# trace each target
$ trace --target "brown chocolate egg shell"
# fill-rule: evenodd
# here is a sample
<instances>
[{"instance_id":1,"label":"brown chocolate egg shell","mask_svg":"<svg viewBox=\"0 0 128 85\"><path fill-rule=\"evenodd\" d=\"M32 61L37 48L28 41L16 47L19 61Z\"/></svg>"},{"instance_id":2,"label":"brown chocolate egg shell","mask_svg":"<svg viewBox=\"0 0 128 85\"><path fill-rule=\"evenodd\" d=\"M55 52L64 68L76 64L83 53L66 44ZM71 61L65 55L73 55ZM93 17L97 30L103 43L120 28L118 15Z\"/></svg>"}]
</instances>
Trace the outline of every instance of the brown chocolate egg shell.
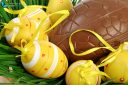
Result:
<instances>
[{"instance_id":1,"label":"brown chocolate egg shell","mask_svg":"<svg viewBox=\"0 0 128 85\"><path fill-rule=\"evenodd\" d=\"M69 47L69 43L68 43L71 33L79 29L88 29L96 32L100 35L111 45L115 48L117 48L120 44L121 43L128 40L128 1L126 0L85 0L78 5L73 8L70 12L70 16L59 25L53 30L49 33L49 37L51 42L52 42L61 48L65 53L70 61L74 61L82 59L90 59L96 61L104 55L109 53L109 51L105 49L102 49L87 55L83 56L77 56L73 55ZM74 45L75 49L76 52L79 53L94 47L101 46L103 46L103 44L92 34L88 32L82 31L77 33L72 36L72 41Z\"/></svg>"}]
</instances>

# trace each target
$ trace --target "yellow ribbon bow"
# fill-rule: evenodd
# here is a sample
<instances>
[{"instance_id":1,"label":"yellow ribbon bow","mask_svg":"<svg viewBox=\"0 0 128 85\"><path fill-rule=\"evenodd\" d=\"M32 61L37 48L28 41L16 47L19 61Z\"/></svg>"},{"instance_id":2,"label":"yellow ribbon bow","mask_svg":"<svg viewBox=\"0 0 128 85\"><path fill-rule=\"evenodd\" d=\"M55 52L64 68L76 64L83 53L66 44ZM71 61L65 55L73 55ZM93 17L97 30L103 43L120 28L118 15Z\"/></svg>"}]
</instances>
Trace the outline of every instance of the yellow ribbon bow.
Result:
<instances>
[{"instance_id":1,"label":"yellow ribbon bow","mask_svg":"<svg viewBox=\"0 0 128 85\"><path fill-rule=\"evenodd\" d=\"M105 76L109 78L111 78L105 73L100 71L98 68L94 67L95 66L93 62L91 61L93 60L89 60L84 64L80 65L78 69L77 70L79 74L80 72L81 82L83 78L83 83L84 81L86 85L88 82L88 85L94 85L92 83L96 82L92 79L88 79L91 78L94 76L98 76L96 77L101 76ZM95 68L95 69L94 70L94 68Z\"/></svg>"},{"instance_id":2,"label":"yellow ribbon bow","mask_svg":"<svg viewBox=\"0 0 128 85\"><path fill-rule=\"evenodd\" d=\"M128 42L124 42L124 43L120 45L118 49L107 56L107 58L106 58L102 61L100 65L97 66L100 67L101 67L113 62L122 51L127 50L128 50L128 48L124 48L127 46L128 46Z\"/></svg>"}]
</instances>

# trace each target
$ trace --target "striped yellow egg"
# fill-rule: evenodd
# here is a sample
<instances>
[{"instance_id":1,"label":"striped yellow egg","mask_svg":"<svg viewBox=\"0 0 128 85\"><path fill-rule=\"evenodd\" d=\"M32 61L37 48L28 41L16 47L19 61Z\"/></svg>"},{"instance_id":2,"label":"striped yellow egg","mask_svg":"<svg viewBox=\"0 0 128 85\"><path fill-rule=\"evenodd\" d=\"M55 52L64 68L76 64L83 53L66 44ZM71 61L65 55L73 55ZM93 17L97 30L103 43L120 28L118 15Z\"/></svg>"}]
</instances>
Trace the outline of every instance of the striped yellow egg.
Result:
<instances>
[{"instance_id":1,"label":"striped yellow egg","mask_svg":"<svg viewBox=\"0 0 128 85\"><path fill-rule=\"evenodd\" d=\"M5 25L3 29L5 29L5 34L6 40L10 43L8 44L14 45L18 45L20 46L23 40L25 44L26 43L30 41L35 32L39 26L42 20L43 21L44 19L45 21L44 22L41 26L41 28L38 34L37 33L36 41L37 39L42 40L48 40L48 38L46 34L40 34L42 33L50 27L50 23L51 23L49 19L50 18L47 18L45 17L49 17L48 16L42 9L38 8L37 10L37 8L29 7L25 13L20 18L18 17L13 19L6 25ZM34 10L32 11L28 11L31 9L30 8ZM47 19L45 20L45 18Z\"/></svg>"},{"instance_id":2,"label":"striped yellow egg","mask_svg":"<svg viewBox=\"0 0 128 85\"><path fill-rule=\"evenodd\" d=\"M100 85L101 80L101 76L97 74L94 73L99 71L99 70L94 63L90 60L81 60L74 62L68 69L66 75L66 84L69 85Z\"/></svg>"},{"instance_id":3,"label":"striped yellow egg","mask_svg":"<svg viewBox=\"0 0 128 85\"><path fill-rule=\"evenodd\" d=\"M42 25L43 30L45 30L50 27L51 22L46 12L42 10L42 6L37 6L31 5L33 6L28 6L24 8L24 12L20 13L21 17L25 17L34 21L36 25L36 29L38 27L42 20L43 20L47 17L48 17L44 23Z\"/></svg>"},{"instance_id":4,"label":"striped yellow egg","mask_svg":"<svg viewBox=\"0 0 128 85\"><path fill-rule=\"evenodd\" d=\"M25 23L21 25L23 26L20 26L21 22L19 18L14 18L14 19L10 21L7 25L6 24L4 28L5 30L5 36L7 41L12 45L20 45L21 44L21 40L23 40L23 39L27 41L29 41L31 38L35 30L35 24L30 24L29 20L27 18L23 18L24 22ZM14 41L10 41L13 40L14 37L15 38Z\"/></svg>"},{"instance_id":5,"label":"striped yellow egg","mask_svg":"<svg viewBox=\"0 0 128 85\"><path fill-rule=\"evenodd\" d=\"M42 78L55 78L59 77L65 73L68 67L68 63L67 59L65 55L57 46L52 43L45 41L34 41L32 45L28 47L26 47L24 48L24 52L22 52L22 58L21 56L22 63L25 69L30 73L35 76Z\"/></svg>"}]
</instances>

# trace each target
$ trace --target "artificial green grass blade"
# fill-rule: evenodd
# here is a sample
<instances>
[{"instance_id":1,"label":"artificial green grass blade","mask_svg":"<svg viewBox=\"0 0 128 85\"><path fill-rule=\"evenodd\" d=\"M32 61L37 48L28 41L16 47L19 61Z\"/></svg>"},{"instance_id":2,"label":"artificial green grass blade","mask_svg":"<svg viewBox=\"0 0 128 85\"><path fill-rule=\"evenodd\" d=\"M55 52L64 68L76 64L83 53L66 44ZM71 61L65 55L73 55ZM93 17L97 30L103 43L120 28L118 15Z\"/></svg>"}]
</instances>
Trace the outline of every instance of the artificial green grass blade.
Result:
<instances>
[{"instance_id":1,"label":"artificial green grass blade","mask_svg":"<svg viewBox=\"0 0 128 85\"><path fill-rule=\"evenodd\" d=\"M0 6L0 10L1 20L2 21L5 23L5 22L9 22L10 20L10 18L4 10L2 6Z\"/></svg>"},{"instance_id":2,"label":"artificial green grass blade","mask_svg":"<svg viewBox=\"0 0 128 85\"><path fill-rule=\"evenodd\" d=\"M1 62L0 64L7 66L10 66L17 65L17 62L15 61L2 61L1 59L0 63Z\"/></svg>"},{"instance_id":3,"label":"artificial green grass blade","mask_svg":"<svg viewBox=\"0 0 128 85\"><path fill-rule=\"evenodd\" d=\"M0 61L4 61L2 60L7 61L11 61L16 60L13 58L17 55L11 55L5 54L7 55L0 55Z\"/></svg>"},{"instance_id":4,"label":"artificial green grass blade","mask_svg":"<svg viewBox=\"0 0 128 85\"><path fill-rule=\"evenodd\" d=\"M18 10L19 8L19 4L18 0L13 0L13 2L15 10Z\"/></svg>"},{"instance_id":5,"label":"artificial green grass blade","mask_svg":"<svg viewBox=\"0 0 128 85\"><path fill-rule=\"evenodd\" d=\"M26 0L27 5L33 5L32 2L34 0Z\"/></svg>"},{"instance_id":6,"label":"artificial green grass blade","mask_svg":"<svg viewBox=\"0 0 128 85\"><path fill-rule=\"evenodd\" d=\"M4 53L13 54L19 54L20 52L14 48L10 47L6 45L0 44L0 51L1 49L0 54L6 54Z\"/></svg>"},{"instance_id":7,"label":"artificial green grass blade","mask_svg":"<svg viewBox=\"0 0 128 85\"><path fill-rule=\"evenodd\" d=\"M32 4L34 5L38 4L35 2L38 0L32 0Z\"/></svg>"}]
</instances>

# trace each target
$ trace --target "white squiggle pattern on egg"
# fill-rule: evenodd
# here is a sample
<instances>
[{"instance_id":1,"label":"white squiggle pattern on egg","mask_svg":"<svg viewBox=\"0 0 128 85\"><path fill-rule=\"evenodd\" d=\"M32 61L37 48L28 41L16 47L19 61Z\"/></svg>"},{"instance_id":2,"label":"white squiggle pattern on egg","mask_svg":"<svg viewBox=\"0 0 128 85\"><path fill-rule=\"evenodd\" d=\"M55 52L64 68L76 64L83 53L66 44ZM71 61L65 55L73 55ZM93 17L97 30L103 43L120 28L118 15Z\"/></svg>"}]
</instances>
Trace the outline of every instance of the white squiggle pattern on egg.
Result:
<instances>
[{"instance_id":1,"label":"white squiggle pattern on egg","mask_svg":"<svg viewBox=\"0 0 128 85\"><path fill-rule=\"evenodd\" d=\"M18 18L14 18L12 21L15 23L20 23L20 19L17 17Z\"/></svg>"},{"instance_id":2,"label":"white squiggle pattern on egg","mask_svg":"<svg viewBox=\"0 0 128 85\"><path fill-rule=\"evenodd\" d=\"M40 9L38 9L35 11L27 15L28 18L30 18L42 12L43 12L43 10L39 8Z\"/></svg>"},{"instance_id":3,"label":"white squiggle pattern on egg","mask_svg":"<svg viewBox=\"0 0 128 85\"><path fill-rule=\"evenodd\" d=\"M16 33L16 36L19 32L19 27L14 27L12 31L7 35L5 35L7 41L11 41L12 38L14 33Z\"/></svg>"},{"instance_id":4,"label":"white squiggle pattern on egg","mask_svg":"<svg viewBox=\"0 0 128 85\"><path fill-rule=\"evenodd\" d=\"M48 71L41 77L46 78L53 73L57 66L58 60L58 51L57 47L53 44L51 42L51 45L54 49L54 56L52 64Z\"/></svg>"}]
</instances>

